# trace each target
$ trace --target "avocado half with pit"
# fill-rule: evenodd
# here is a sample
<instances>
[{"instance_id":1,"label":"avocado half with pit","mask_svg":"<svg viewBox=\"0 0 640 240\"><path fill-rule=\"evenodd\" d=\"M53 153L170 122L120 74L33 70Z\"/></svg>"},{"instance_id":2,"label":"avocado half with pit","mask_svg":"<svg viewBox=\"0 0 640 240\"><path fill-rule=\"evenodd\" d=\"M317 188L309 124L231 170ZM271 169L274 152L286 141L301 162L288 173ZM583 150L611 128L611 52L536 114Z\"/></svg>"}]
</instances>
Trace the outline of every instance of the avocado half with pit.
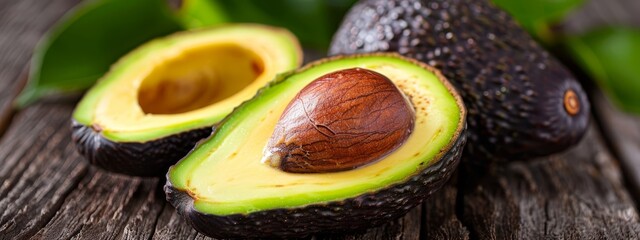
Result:
<instances>
[{"instance_id":1,"label":"avocado half with pit","mask_svg":"<svg viewBox=\"0 0 640 240\"><path fill-rule=\"evenodd\" d=\"M72 137L80 152L93 164L107 170L124 174L146 176L163 176L170 166L186 155L194 146L196 142L210 135L213 126L244 101L249 99L263 86L278 74L297 68L301 62L301 52L297 39L287 30L265 26L248 24L223 26L215 28L179 33L144 44L118 61L83 98L74 111L72 118Z\"/></svg>"},{"instance_id":2,"label":"avocado half with pit","mask_svg":"<svg viewBox=\"0 0 640 240\"><path fill-rule=\"evenodd\" d=\"M221 122L209 138L199 143L192 152L169 169L165 190L168 200L195 229L209 236L223 238L247 238L300 237L324 231L344 231L376 226L403 215L444 184L456 168L465 142L466 110L459 95L437 70L425 64L394 54L368 54L336 57L312 63L300 69L281 76L259 91L257 95L237 108Z\"/></svg>"}]
</instances>

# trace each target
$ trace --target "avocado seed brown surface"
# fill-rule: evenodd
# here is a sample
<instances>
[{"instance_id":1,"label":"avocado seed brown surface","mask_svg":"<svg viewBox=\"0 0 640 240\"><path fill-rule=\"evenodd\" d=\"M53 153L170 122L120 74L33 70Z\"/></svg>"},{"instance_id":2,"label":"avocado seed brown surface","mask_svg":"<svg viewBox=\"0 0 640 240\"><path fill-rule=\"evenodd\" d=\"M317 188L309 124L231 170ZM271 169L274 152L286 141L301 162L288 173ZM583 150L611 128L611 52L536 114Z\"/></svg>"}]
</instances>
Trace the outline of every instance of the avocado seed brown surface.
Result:
<instances>
[{"instance_id":1,"label":"avocado seed brown surface","mask_svg":"<svg viewBox=\"0 0 640 240\"><path fill-rule=\"evenodd\" d=\"M385 76L370 70L359 68L352 68L329 73L316 79L300 91L289 104L281 116L265 149L263 162L287 172L304 173L332 172L352 169L375 161L392 152L404 143L413 130L415 115L414 109L399 89Z\"/></svg>"}]
</instances>

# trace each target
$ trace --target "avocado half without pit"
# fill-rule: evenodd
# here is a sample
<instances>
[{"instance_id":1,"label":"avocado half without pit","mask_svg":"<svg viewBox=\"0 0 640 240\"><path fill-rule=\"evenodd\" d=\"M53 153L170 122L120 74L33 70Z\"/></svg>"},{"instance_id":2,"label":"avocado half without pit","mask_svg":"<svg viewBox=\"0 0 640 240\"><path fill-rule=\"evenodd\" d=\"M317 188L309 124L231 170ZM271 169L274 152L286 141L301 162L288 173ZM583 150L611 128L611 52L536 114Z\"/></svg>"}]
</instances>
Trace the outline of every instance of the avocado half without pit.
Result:
<instances>
[{"instance_id":1,"label":"avocado half without pit","mask_svg":"<svg viewBox=\"0 0 640 240\"><path fill-rule=\"evenodd\" d=\"M213 126L221 120L242 102L251 98L258 90L278 74L297 68L301 62L301 50L295 37L288 30L258 25L229 25L210 29L179 33L144 44L118 61L83 98L74 111L72 119L72 136L80 152L93 164L107 170L131 175L150 176L163 176L170 166L186 155L194 146L196 142L210 135Z\"/></svg>"},{"instance_id":2,"label":"avocado half without pit","mask_svg":"<svg viewBox=\"0 0 640 240\"><path fill-rule=\"evenodd\" d=\"M460 96L438 71L425 64L394 54L369 54L336 57L312 63L300 69L281 76L259 91L257 95L237 108L220 123L211 136L197 145L194 150L169 169L165 190L168 200L195 229L209 236L221 238L248 238L301 237L324 231L343 231L371 227L401 216L444 184L457 166L465 141L466 111Z\"/></svg>"}]
</instances>

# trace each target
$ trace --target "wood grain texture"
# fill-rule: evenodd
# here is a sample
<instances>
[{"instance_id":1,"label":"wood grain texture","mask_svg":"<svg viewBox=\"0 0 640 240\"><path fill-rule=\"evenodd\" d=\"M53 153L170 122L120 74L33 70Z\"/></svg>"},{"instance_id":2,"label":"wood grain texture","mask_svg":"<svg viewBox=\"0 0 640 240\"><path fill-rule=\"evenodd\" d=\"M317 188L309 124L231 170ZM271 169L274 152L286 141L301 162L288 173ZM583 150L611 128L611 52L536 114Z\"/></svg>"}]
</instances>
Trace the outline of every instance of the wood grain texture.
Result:
<instances>
[{"instance_id":1,"label":"wood grain texture","mask_svg":"<svg viewBox=\"0 0 640 240\"><path fill-rule=\"evenodd\" d=\"M592 95L592 101L597 108L596 113L600 122L600 126L604 134L605 139L609 142L611 149L619 159L619 163L624 174L627 187L638 205L640 197L640 117L625 113L616 108L606 97L602 92L595 91Z\"/></svg>"},{"instance_id":2,"label":"wood grain texture","mask_svg":"<svg viewBox=\"0 0 640 240\"><path fill-rule=\"evenodd\" d=\"M633 196L637 207L640 202L640 143L640 116L636 116L621 111L608 100L606 95L602 92L596 89L591 89L590 94L591 100L594 107L594 113L604 138L614 155L618 158L621 169L624 174L626 184L628 189ZM624 25L640 27L640 14L637 13L640 8L640 1L626 0L612 0L608 1L598 0L592 0L569 17L565 23L564 28L571 32L581 32L604 25ZM593 79L583 79L588 83L595 86Z\"/></svg>"},{"instance_id":3,"label":"wood grain texture","mask_svg":"<svg viewBox=\"0 0 640 240\"><path fill-rule=\"evenodd\" d=\"M346 234L323 235L316 237L316 239L327 240L356 240L379 239L405 239L416 240L420 239L420 235L422 207L418 206L412 210L402 218L392 221L389 223L380 227L372 228L357 232Z\"/></svg>"},{"instance_id":4,"label":"wood grain texture","mask_svg":"<svg viewBox=\"0 0 640 240\"><path fill-rule=\"evenodd\" d=\"M349 234L316 236L311 239L569 239L640 239L639 216L629 192L638 199L640 163L640 119L617 111L601 96L595 95L592 101L604 132L592 127L585 140L576 148L565 153L534 161L510 164L479 178L470 175L458 174L459 181L450 183L404 217L377 228ZM164 183L163 179L133 178L107 173L89 166L77 153L70 141L69 118L74 104L60 102L36 105L18 113L11 126L0 141L0 239L210 239L191 229L165 200L160 188ZM77 1L61 0L50 1L32 0L0 1L0 103L0 110L6 107L18 85L16 81L23 71L36 41L58 16ZM622 184L620 168L603 143L601 134L605 135L626 174L627 185ZM601 3L619 4L625 1L638 5L634 0L602 1ZM585 13L581 18L602 17ZM469 186L460 186L459 182L474 183Z\"/></svg>"},{"instance_id":5,"label":"wood grain texture","mask_svg":"<svg viewBox=\"0 0 640 240\"><path fill-rule=\"evenodd\" d=\"M87 165L77 157L74 146L69 144L68 118L70 107L66 106L55 107L51 106L40 105L22 112L15 119L23 124L13 125L4 137L0 146L0 209L0 239L19 239L31 236L46 224L56 213L62 205L66 197L74 191L82 178L86 173Z\"/></svg>"},{"instance_id":6,"label":"wood grain texture","mask_svg":"<svg viewBox=\"0 0 640 240\"><path fill-rule=\"evenodd\" d=\"M604 146L596 129L592 127L587 136L577 147L565 153L529 162L520 162L507 165L493 170L483 178L474 180L475 185L466 187L469 191L464 192L464 201L463 222L470 228L472 235L479 239L632 239L640 237L640 228L638 214L628 193L622 184L620 172L609 152Z\"/></svg>"},{"instance_id":7,"label":"wood grain texture","mask_svg":"<svg viewBox=\"0 0 640 240\"><path fill-rule=\"evenodd\" d=\"M457 175L454 175L449 183L441 190L430 197L423 205L424 212L422 222L422 237L428 239L469 239L469 231L461 222L457 215L458 203Z\"/></svg>"},{"instance_id":8,"label":"wood grain texture","mask_svg":"<svg viewBox=\"0 0 640 240\"><path fill-rule=\"evenodd\" d=\"M189 240L198 239L213 239L200 234L185 222L182 218L171 205L167 203L164 208L159 218L155 227L155 233L153 239L161 240L170 239L191 239Z\"/></svg>"},{"instance_id":9,"label":"wood grain texture","mask_svg":"<svg viewBox=\"0 0 640 240\"><path fill-rule=\"evenodd\" d=\"M90 239L117 239L124 238L135 239L148 238L153 234L152 229L163 205L155 195L157 180L136 178L114 175L94 168L84 177L82 181L68 197L55 216L35 237L39 239L66 239L71 238ZM134 229L135 225L148 226L144 229Z\"/></svg>"},{"instance_id":10,"label":"wood grain texture","mask_svg":"<svg viewBox=\"0 0 640 240\"><path fill-rule=\"evenodd\" d=\"M26 81L27 66L35 46L40 39L55 21L61 17L66 11L76 4L80 0L54 0L50 1L32 0L3 0L0 4L0 136L9 123L13 114L12 102L22 88Z\"/></svg>"}]
</instances>

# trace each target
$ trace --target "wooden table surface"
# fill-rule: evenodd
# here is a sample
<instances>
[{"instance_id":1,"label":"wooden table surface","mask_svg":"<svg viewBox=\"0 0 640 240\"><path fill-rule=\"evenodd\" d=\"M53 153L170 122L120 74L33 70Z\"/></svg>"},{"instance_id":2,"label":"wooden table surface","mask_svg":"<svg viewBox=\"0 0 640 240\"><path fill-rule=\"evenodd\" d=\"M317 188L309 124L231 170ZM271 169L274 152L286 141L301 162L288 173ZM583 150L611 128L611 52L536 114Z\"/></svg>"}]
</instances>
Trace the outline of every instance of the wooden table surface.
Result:
<instances>
[{"instance_id":1,"label":"wooden table surface","mask_svg":"<svg viewBox=\"0 0 640 240\"><path fill-rule=\"evenodd\" d=\"M11 110L10 103L24 84L25 70L36 43L53 23L80 0L0 0L0 239L207 239L185 223L165 200L162 190L164 179L144 179L111 174L92 167L78 154L70 139L70 115L77 99L60 99L41 102L20 111ZM588 134L578 146L564 153L528 162L514 162L484 176L474 176L459 173L448 185L405 216L383 226L345 235L319 235L312 239L567 239L640 239L639 209L640 197L640 118L629 116L613 108L599 91L591 90L594 117ZM568 19L564 26L578 32L603 22L630 23L639 20L640 0L594 0Z\"/></svg>"}]
</instances>

